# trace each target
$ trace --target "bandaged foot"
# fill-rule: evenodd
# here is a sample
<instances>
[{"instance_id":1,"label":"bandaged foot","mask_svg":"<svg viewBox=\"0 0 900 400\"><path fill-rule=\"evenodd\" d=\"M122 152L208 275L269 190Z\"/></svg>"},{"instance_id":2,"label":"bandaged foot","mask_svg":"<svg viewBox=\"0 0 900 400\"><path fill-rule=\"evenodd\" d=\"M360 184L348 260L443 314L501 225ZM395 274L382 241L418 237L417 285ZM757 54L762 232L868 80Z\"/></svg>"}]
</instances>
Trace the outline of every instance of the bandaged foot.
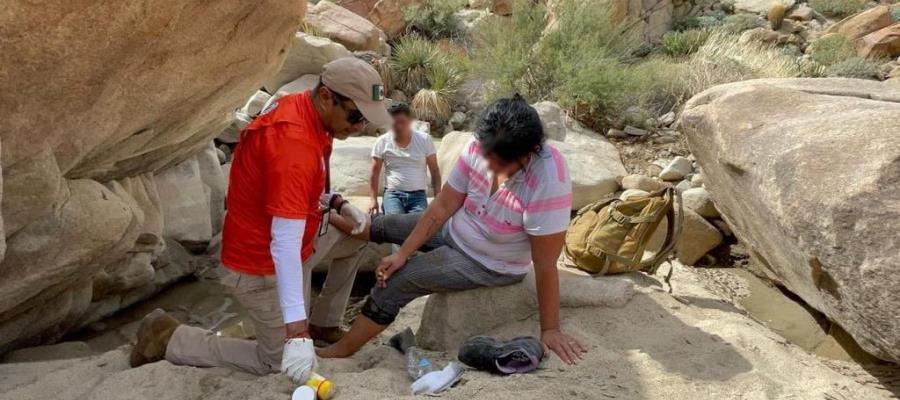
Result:
<instances>
[{"instance_id":1,"label":"bandaged foot","mask_svg":"<svg viewBox=\"0 0 900 400\"><path fill-rule=\"evenodd\" d=\"M459 363L451 362L442 370L428 373L411 384L412 395L425 394L432 395L440 393L452 387L461 377L464 371L463 367Z\"/></svg>"}]
</instances>

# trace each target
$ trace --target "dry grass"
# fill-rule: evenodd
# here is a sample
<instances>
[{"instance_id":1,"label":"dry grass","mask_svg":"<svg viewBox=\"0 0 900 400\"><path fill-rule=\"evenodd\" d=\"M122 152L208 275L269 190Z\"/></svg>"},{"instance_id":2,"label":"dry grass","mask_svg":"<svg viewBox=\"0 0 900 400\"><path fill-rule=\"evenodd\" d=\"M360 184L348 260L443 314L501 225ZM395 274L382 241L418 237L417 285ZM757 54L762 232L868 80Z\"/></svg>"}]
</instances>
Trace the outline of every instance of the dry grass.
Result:
<instances>
[{"instance_id":1,"label":"dry grass","mask_svg":"<svg viewBox=\"0 0 900 400\"><path fill-rule=\"evenodd\" d=\"M786 55L780 50L773 46L754 42L741 43L737 36L723 31L713 31L707 41L690 59L685 66L682 80L687 95L691 96L716 85L744 80L762 78L778 78L795 77L800 75L800 68L795 58Z\"/></svg>"}]
</instances>

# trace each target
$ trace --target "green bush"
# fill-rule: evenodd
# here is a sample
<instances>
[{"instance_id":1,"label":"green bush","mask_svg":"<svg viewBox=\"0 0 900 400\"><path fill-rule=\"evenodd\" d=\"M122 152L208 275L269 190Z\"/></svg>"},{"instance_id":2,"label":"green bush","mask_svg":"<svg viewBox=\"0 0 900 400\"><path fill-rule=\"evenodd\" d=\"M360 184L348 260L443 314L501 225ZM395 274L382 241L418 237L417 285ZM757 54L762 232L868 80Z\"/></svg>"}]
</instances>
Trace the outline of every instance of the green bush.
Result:
<instances>
[{"instance_id":1,"label":"green bush","mask_svg":"<svg viewBox=\"0 0 900 400\"><path fill-rule=\"evenodd\" d=\"M809 0L809 6L821 13L826 15L840 17L845 17L861 11L867 7L868 0Z\"/></svg>"},{"instance_id":2,"label":"green bush","mask_svg":"<svg viewBox=\"0 0 900 400\"><path fill-rule=\"evenodd\" d=\"M668 32L662 37L662 47L665 53L672 56L679 57L689 55L697 51L706 41L710 33L706 30L689 30L681 32L674 31Z\"/></svg>"},{"instance_id":3,"label":"green bush","mask_svg":"<svg viewBox=\"0 0 900 400\"><path fill-rule=\"evenodd\" d=\"M439 54L433 43L414 35L410 35L402 38L393 46L390 64L398 88L411 96L427 85L427 70Z\"/></svg>"},{"instance_id":4,"label":"green bush","mask_svg":"<svg viewBox=\"0 0 900 400\"><path fill-rule=\"evenodd\" d=\"M856 49L852 41L844 35L835 33L825 35L811 43L807 49L807 53L813 61L826 67L846 60L856 56Z\"/></svg>"},{"instance_id":5,"label":"green bush","mask_svg":"<svg viewBox=\"0 0 900 400\"><path fill-rule=\"evenodd\" d=\"M829 66L825 68L824 75L830 77L838 77L864 79L878 79L880 64L879 62L859 57L853 57Z\"/></svg>"},{"instance_id":6,"label":"green bush","mask_svg":"<svg viewBox=\"0 0 900 400\"><path fill-rule=\"evenodd\" d=\"M407 30L416 33L433 40L444 38L458 39L463 35L459 28L460 21L455 12L464 7L462 1L458 0L427 0L419 5L409 7L404 10L404 19L407 24Z\"/></svg>"},{"instance_id":7,"label":"green bush","mask_svg":"<svg viewBox=\"0 0 900 400\"><path fill-rule=\"evenodd\" d=\"M724 19L722 27L723 30L730 33L738 33L763 26L762 20L755 14L747 14L743 13L741 14L730 15Z\"/></svg>"}]
</instances>

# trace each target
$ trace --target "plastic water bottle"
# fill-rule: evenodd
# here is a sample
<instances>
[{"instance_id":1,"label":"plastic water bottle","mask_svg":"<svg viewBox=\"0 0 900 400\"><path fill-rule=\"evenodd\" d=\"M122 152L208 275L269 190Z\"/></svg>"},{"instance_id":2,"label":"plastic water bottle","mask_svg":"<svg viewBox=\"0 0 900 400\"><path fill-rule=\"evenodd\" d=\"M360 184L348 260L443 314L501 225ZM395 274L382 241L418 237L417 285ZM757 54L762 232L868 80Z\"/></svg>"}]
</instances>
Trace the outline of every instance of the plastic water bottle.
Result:
<instances>
[{"instance_id":1,"label":"plastic water bottle","mask_svg":"<svg viewBox=\"0 0 900 400\"><path fill-rule=\"evenodd\" d=\"M422 376L430 372L432 372L433 368L431 363L422 350L415 346L410 346L406 352L406 357L407 363L406 365L408 374L414 381L418 379Z\"/></svg>"}]
</instances>

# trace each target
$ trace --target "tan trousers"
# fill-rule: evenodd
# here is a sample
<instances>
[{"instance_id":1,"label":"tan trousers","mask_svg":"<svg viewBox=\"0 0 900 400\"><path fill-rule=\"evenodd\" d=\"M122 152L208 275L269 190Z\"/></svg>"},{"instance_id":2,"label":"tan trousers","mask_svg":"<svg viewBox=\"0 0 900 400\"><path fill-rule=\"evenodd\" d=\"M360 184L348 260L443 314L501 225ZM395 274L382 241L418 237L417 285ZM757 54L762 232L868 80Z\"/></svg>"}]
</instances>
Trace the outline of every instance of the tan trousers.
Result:
<instances>
[{"instance_id":1,"label":"tan trousers","mask_svg":"<svg viewBox=\"0 0 900 400\"><path fill-rule=\"evenodd\" d=\"M175 364L203 367L221 366L261 375L280 371L281 358L285 332L277 291L275 275L263 276L243 274L228 270L222 282L246 311L255 328L256 340L247 340L217 336L215 332L196 327L182 325L175 330L167 347L165 359ZM332 227L327 234L317 239L315 253L304 264L304 293L309 324L323 327L339 326L348 301L365 243L348 237ZM314 304L310 302L312 269L326 259L332 259L324 285Z\"/></svg>"}]
</instances>

